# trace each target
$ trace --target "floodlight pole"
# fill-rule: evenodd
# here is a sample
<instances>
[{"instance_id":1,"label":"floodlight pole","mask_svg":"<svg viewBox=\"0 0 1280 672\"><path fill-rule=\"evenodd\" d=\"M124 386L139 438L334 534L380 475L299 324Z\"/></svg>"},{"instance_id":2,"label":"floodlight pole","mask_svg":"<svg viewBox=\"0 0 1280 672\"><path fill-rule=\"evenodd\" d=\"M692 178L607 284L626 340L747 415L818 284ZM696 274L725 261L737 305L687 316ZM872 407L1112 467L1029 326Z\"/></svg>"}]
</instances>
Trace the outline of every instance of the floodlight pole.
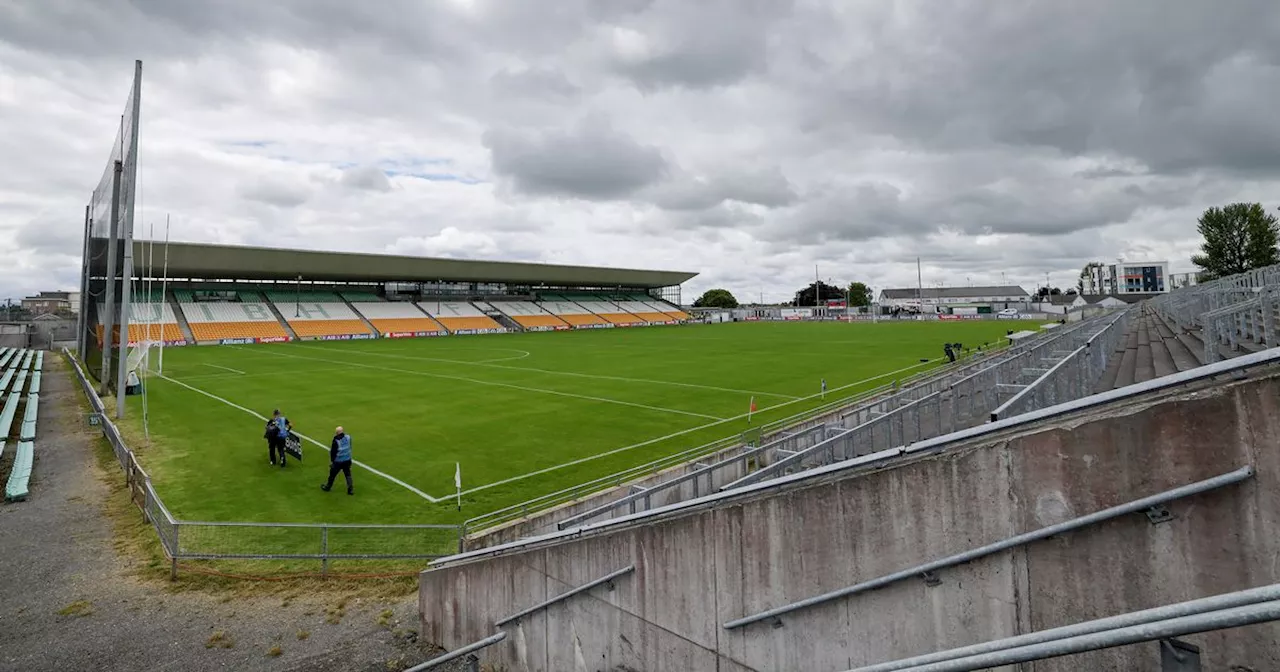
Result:
<instances>
[{"instance_id":1,"label":"floodlight pole","mask_svg":"<svg viewBox=\"0 0 1280 672\"><path fill-rule=\"evenodd\" d=\"M298 274L296 281L295 306L295 318L300 317L300 284L302 280L302 275Z\"/></svg>"}]
</instances>

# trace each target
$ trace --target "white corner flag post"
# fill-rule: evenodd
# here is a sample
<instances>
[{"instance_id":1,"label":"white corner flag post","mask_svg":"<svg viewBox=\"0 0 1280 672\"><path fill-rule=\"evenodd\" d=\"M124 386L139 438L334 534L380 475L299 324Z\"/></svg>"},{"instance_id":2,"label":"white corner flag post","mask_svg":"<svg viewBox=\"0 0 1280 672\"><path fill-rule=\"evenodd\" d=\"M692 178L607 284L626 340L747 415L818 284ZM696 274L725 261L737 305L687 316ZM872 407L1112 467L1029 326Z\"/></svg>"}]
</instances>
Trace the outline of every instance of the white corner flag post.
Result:
<instances>
[{"instance_id":1,"label":"white corner flag post","mask_svg":"<svg viewBox=\"0 0 1280 672\"><path fill-rule=\"evenodd\" d=\"M751 396L749 404L749 409L747 417L748 423L751 423L752 416L756 409L756 404L753 396Z\"/></svg>"},{"instance_id":2,"label":"white corner flag post","mask_svg":"<svg viewBox=\"0 0 1280 672\"><path fill-rule=\"evenodd\" d=\"M457 510L461 511L461 483L460 462L456 462L455 477L455 486L457 494Z\"/></svg>"},{"instance_id":3,"label":"white corner flag post","mask_svg":"<svg viewBox=\"0 0 1280 672\"><path fill-rule=\"evenodd\" d=\"M821 398L825 401L825 396L827 389L827 384L824 377L821 380Z\"/></svg>"}]
</instances>

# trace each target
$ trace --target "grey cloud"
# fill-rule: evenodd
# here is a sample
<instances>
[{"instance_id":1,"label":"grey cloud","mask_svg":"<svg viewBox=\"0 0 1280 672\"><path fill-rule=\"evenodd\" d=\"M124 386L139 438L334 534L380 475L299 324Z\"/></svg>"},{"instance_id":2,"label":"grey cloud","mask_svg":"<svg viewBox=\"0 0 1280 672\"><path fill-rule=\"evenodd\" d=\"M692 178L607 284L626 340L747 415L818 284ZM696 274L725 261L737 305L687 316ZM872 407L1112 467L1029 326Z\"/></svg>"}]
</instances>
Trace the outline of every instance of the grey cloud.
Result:
<instances>
[{"instance_id":1,"label":"grey cloud","mask_svg":"<svg viewBox=\"0 0 1280 672\"><path fill-rule=\"evenodd\" d=\"M294 208L307 202L312 197L312 190L310 186L302 183L265 177L263 179L243 181L237 189L238 195L246 199L281 208Z\"/></svg>"},{"instance_id":2,"label":"grey cloud","mask_svg":"<svg viewBox=\"0 0 1280 672\"><path fill-rule=\"evenodd\" d=\"M68 217L60 218L45 213L17 229L13 241L19 249L46 255L51 254L81 256L83 248L84 222L68 213Z\"/></svg>"},{"instance_id":3,"label":"grey cloud","mask_svg":"<svg viewBox=\"0 0 1280 672\"><path fill-rule=\"evenodd\" d=\"M1272 198L1280 184L1280 126L1273 122L1280 82L1280 6L1270 0L1201 3L1179 0L983 3L791 1L561 0L553 5L487 0L460 3L231 0L210 4L138 0L0 2L0 72L23 74L1 82L0 126L0 154L23 157L0 174L0 238L14 241L22 274L0 272L0 295L33 277L61 283L61 261L42 265L36 258L73 259L85 196L100 177L135 57L145 60L140 223L175 215L174 238L377 251L394 244L457 255L664 266L670 257L718 282L785 296L807 282L813 260L879 285L915 281L914 255L925 256L926 275L953 283L963 276L1031 282L1101 255L1168 257L1181 272L1196 242L1195 217L1208 205ZM392 190L368 167L336 175L334 165L374 166L423 179L396 179ZM267 147L228 146L227 140L263 140Z\"/></svg>"},{"instance_id":4,"label":"grey cloud","mask_svg":"<svg viewBox=\"0 0 1280 672\"><path fill-rule=\"evenodd\" d=\"M659 0L642 12L617 23L620 27L631 30L630 36L614 48L614 68L647 90L671 86L701 88L729 85L766 69L769 50L768 33L773 23L787 14L792 7L789 1L763 0L706 0L699 2L685 2L681 0Z\"/></svg>"},{"instance_id":5,"label":"grey cloud","mask_svg":"<svg viewBox=\"0 0 1280 672\"><path fill-rule=\"evenodd\" d=\"M522 68L518 69L506 68L494 74L490 79L490 86L496 96L519 96L533 98L571 98L580 93L582 88L570 81L562 72L547 68Z\"/></svg>"},{"instance_id":6,"label":"grey cloud","mask_svg":"<svg viewBox=\"0 0 1280 672\"><path fill-rule=\"evenodd\" d=\"M704 210L729 200L775 208L786 206L796 201L797 195L792 185L779 169L774 168L766 170L729 170L715 175L710 178L698 178L680 175L652 189L645 197L659 207L669 210Z\"/></svg>"},{"instance_id":7,"label":"grey cloud","mask_svg":"<svg viewBox=\"0 0 1280 672\"><path fill-rule=\"evenodd\" d=\"M668 164L657 148L637 142L634 138L615 130L601 120L589 119L568 130L531 131L510 129L492 129L484 133L483 143L491 152L494 172L509 180L518 192L533 195L567 196L589 200L612 200L626 197L662 178Z\"/></svg>"},{"instance_id":8,"label":"grey cloud","mask_svg":"<svg viewBox=\"0 0 1280 672\"><path fill-rule=\"evenodd\" d=\"M387 192L392 190L392 185L383 170L375 166L354 167L343 171L340 181L343 186L354 189L381 192Z\"/></svg>"},{"instance_id":9,"label":"grey cloud","mask_svg":"<svg viewBox=\"0 0 1280 672\"><path fill-rule=\"evenodd\" d=\"M851 127L887 133L921 146L942 149L996 143L1052 147L1070 155L1115 154L1133 157L1157 172L1177 174L1204 168L1280 174L1280 127L1272 123L1273 93L1280 84L1280 42L1280 6L1268 0L1244 0L1227 4L1135 0L1120 5L1104 0L1065 3L1039 0L976 11L964 4L933 5L861 34L874 47L852 58L827 58L824 73L808 77L803 87L827 103L816 106L806 123L818 128ZM928 49L919 48L921 35L928 35Z\"/></svg>"}]
</instances>

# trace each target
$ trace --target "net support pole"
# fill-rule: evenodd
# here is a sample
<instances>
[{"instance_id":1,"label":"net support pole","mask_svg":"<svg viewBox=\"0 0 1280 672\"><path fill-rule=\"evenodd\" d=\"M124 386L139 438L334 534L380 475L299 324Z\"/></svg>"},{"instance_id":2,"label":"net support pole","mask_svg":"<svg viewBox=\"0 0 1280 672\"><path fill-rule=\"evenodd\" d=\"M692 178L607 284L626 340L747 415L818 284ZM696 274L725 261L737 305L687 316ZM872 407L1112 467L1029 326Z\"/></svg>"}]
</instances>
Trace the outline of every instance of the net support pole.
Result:
<instances>
[{"instance_id":1,"label":"net support pole","mask_svg":"<svg viewBox=\"0 0 1280 672\"><path fill-rule=\"evenodd\" d=\"M86 205L85 210L81 276L79 284L80 294L78 298L76 353L78 358L83 362L87 351L86 334L89 327L87 323L88 317L87 303L89 292L89 263L90 259L89 250L89 245L91 221L90 217L91 205Z\"/></svg>"},{"instance_id":2,"label":"net support pole","mask_svg":"<svg viewBox=\"0 0 1280 672\"><path fill-rule=\"evenodd\" d=\"M125 411L125 388L127 372L129 310L133 269L133 232L135 205L135 199L131 197L124 214L125 218L122 239L124 247L124 256L122 274L121 330L119 362L117 373L116 418L123 418ZM135 73L133 91L130 143L127 154L122 154L122 157L132 156L133 160L130 169L130 191L136 190L138 163L138 137L139 133L142 63L139 59L135 64Z\"/></svg>"},{"instance_id":3,"label":"net support pole","mask_svg":"<svg viewBox=\"0 0 1280 672\"><path fill-rule=\"evenodd\" d=\"M116 160L113 167L112 190L108 236L106 283L104 299L104 309L102 318L103 329L99 396L107 396L110 388L111 360L111 350L113 342L113 332L115 325L115 293L118 222L121 174L123 170L123 162Z\"/></svg>"}]
</instances>

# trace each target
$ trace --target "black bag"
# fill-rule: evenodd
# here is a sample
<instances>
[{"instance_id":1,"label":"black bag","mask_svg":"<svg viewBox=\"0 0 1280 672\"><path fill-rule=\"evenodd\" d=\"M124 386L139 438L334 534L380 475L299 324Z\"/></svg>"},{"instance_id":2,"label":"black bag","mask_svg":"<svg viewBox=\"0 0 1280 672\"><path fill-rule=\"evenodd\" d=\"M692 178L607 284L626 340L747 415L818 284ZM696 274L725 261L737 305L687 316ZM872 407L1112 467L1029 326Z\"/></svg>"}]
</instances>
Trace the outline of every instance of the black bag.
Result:
<instances>
[{"instance_id":1,"label":"black bag","mask_svg":"<svg viewBox=\"0 0 1280 672\"><path fill-rule=\"evenodd\" d=\"M301 461L303 457L301 439L294 433L290 431L285 441L285 452L290 455Z\"/></svg>"}]
</instances>

